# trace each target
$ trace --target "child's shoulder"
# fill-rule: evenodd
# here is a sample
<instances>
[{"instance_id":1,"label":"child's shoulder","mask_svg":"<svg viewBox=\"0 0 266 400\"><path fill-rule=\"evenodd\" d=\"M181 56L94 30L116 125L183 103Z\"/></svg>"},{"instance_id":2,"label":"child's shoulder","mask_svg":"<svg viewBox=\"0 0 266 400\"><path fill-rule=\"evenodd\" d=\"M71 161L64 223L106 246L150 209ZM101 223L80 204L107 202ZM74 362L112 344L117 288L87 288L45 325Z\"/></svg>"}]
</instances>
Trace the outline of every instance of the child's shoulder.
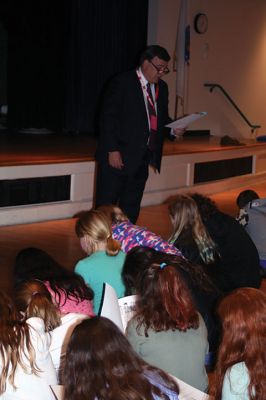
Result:
<instances>
[{"instance_id":1,"label":"child's shoulder","mask_svg":"<svg viewBox=\"0 0 266 400\"><path fill-rule=\"evenodd\" d=\"M41 333L45 332L45 327L44 320L42 318L36 317L31 317L27 319L26 322L29 327L34 329L34 331Z\"/></svg>"}]
</instances>

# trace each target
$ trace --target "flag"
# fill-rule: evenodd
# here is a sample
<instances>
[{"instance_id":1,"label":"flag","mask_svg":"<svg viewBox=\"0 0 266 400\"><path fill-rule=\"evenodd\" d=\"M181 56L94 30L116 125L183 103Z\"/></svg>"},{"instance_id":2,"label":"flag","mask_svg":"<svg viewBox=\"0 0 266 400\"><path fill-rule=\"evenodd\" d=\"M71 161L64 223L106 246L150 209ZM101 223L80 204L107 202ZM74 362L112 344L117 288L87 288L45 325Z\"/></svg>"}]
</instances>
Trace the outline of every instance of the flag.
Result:
<instances>
[{"instance_id":1,"label":"flag","mask_svg":"<svg viewBox=\"0 0 266 400\"><path fill-rule=\"evenodd\" d=\"M178 113L177 111L178 104L178 100L180 100L183 109L182 111L184 114L184 105L186 89L187 73L187 66L189 65L190 55L190 27L188 23L188 0L180 0L179 16L178 21L177 29L176 48L176 55L175 53L176 62L176 117Z\"/></svg>"}]
</instances>

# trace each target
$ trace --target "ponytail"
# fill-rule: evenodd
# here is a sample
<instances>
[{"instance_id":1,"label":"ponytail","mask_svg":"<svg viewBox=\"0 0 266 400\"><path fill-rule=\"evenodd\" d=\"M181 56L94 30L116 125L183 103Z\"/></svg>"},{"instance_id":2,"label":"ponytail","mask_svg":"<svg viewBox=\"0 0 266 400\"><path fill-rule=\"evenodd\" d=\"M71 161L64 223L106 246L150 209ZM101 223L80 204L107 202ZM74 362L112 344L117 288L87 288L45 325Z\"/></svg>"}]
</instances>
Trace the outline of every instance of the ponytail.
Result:
<instances>
[{"instance_id":1,"label":"ponytail","mask_svg":"<svg viewBox=\"0 0 266 400\"><path fill-rule=\"evenodd\" d=\"M120 242L112 238L112 236L109 236L107 239L106 251L107 255L112 256L116 256L120 250L121 249L121 245Z\"/></svg>"},{"instance_id":2,"label":"ponytail","mask_svg":"<svg viewBox=\"0 0 266 400\"><path fill-rule=\"evenodd\" d=\"M54 329L60 325L61 321L59 313L56 307L52 302L52 300L48 299L46 295L38 292L35 292L32 296L25 313L26 318L34 317L38 317L43 319L45 327L45 331L48 332Z\"/></svg>"},{"instance_id":3,"label":"ponytail","mask_svg":"<svg viewBox=\"0 0 266 400\"><path fill-rule=\"evenodd\" d=\"M61 324L61 320L59 312L57 308L53 302L50 294L43 283L39 281L30 281L32 282L27 282L21 285L18 289L16 297L16 303L19 310L24 313L24 318L25 320L32 317L37 317L43 319L45 327L45 331L48 332L56 328Z\"/></svg>"}]
</instances>

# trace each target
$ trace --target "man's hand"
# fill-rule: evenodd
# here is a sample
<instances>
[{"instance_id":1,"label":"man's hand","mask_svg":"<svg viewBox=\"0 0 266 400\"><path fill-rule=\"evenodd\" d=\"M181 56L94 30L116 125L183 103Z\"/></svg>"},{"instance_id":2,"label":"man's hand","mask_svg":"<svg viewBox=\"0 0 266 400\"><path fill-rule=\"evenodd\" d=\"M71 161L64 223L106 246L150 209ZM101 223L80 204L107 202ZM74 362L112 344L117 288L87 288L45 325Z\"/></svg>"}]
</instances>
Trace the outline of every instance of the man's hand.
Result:
<instances>
[{"instance_id":1,"label":"man's hand","mask_svg":"<svg viewBox=\"0 0 266 400\"><path fill-rule=\"evenodd\" d=\"M109 165L114 168L121 170L122 169L124 165L122 160L121 153L118 151L112 151L114 152L109 152Z\"/></svg>"},{"instance_id":2,"label":"man's hand","mask_svg":"<svg viewBox=\"0 0 266 400\"><path fill-rule=\"evenodd\" d=\"M182 137L186 130L186 128L176 128L174 129L173 130L173 131L176 137L179 138L177 137Z\"/></svg>"}]
</instances>

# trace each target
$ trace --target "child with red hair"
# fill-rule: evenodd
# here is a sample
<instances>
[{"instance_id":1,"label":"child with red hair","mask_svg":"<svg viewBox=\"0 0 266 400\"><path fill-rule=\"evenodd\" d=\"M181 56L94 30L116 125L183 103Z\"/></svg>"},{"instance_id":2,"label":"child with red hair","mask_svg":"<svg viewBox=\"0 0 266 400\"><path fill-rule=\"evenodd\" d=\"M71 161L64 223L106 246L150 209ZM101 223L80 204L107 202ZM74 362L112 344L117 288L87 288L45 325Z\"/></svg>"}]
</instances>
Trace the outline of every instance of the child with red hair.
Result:
<instances>
[{"instance_id":1,"label":"child with red hair","mask_svg":"<svg viewBox=\"0 0 266 400\"><path fill-rule=\"evenodd\" d=\"M260 290L253 288L240 288L231 293L222 300L218 308L218 313L221 319L223 328L223 335L218 355L216 385L215 400L264 400L266 392L266 381L265 377L266 363L266 295Z\"/></svg>"},{"instance_id":2,"label":"child with red hair","mask_svg":"<svg viewBox=\"0 0 266 400\"><path fill-rule=\"evenodd\" d=\"M136 307L136 315L129 321L127 329L127 337L135 351L147 362L164 370L200 390L208 391L208 379L205 368L205 356L208 352L207 330L201 315L197 312L188 288L182 276L171 262L165 261L165 256L157 252L139 276L136 283L137 302Z\"/></svg>"}]
</instances>

